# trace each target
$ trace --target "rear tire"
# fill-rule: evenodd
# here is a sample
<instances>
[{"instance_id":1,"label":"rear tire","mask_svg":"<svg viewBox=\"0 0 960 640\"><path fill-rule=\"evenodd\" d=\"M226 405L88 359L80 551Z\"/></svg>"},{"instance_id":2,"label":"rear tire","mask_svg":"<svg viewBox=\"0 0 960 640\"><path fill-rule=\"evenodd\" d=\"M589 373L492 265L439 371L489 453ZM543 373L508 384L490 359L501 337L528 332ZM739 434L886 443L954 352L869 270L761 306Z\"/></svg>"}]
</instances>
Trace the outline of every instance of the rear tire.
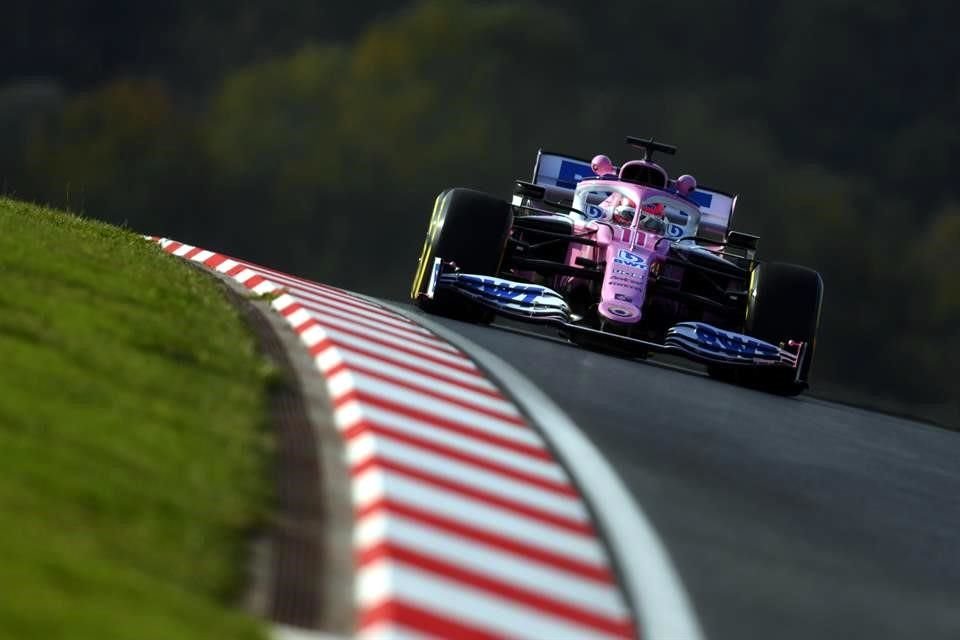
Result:
<instances>
[{"instance_id":1,"label":"rear tire","mask_svg":"<svg viewBox=\"0 0 960 640\"><path fill-rule=\"evenodd\" d=\"M744 329L745 334L776 345L792 340L806 342L805 354L798 367L799 373L792 369L728 367L716 365L707 368L711 376L780 395L797 395L807 388L819 326L823 287L822 279L816 271L796 265L777 263L766 263L757 266L752 273Z\"/></svg>"},{"instance_id":2,"label":"rear tire","mask_svg":"<svg viewBox=\"0 0 960 640\"><path fill-rule=\"evenodd\" d=\"M493 312L470 299L450 291L435 291L433 299L429 299L424 295L427 289L434 258L439 257L445 262L453 262L464 273L496 276L498 272L513 218L511 206L505 201L475 190L458 188L445 190L437 197L411 290L411 297L416 305L427 312L471 322L483 323L492 321Z\"/></svg>"}]
</instances>

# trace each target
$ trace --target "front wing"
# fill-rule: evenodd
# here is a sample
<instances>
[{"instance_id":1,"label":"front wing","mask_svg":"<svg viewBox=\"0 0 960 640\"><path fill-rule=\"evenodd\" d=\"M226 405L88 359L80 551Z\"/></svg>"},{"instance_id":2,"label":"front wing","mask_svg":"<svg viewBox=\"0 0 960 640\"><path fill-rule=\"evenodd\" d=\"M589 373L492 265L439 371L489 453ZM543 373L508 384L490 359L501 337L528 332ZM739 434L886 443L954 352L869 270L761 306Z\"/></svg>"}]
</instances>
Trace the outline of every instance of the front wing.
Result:
<instances>
[{"instance_id":1,"label":"front wing","mask_svg":"<svg viewBox=\"0 0 960 640\"><path fill-rule=\"evenodd\" d=\"M807 344L792 341L785 348L742 334L729 331L701 322L680 322L669 329L662 343L615 334L579 324L562 295L544 286L515 282L496 277L456 272L444 273L440 258L435 259L426 295L432 298L436 289L450 291L471 299L508 318L555 326L568 334L605 341L616 347L646 352L678 353L694 360L709 364L784 367L798 370Z\"/></svg>"}]
</instances>

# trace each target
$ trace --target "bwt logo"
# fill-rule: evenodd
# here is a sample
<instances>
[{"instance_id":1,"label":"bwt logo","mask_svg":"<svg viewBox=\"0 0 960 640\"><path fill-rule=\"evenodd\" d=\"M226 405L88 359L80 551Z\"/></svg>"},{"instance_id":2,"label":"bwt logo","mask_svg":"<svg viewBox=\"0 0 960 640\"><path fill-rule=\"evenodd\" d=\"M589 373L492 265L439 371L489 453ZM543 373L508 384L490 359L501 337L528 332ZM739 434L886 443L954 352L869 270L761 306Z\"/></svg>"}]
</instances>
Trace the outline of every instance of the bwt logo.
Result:
<instances>
[{"instance_id":1,"label":"bwt logo","mask_svg":"<svg viewBox=\"0 0 960 640\"><path fill-rule=\"evenodd\" d=\"M779 356L779 349L771 345L751 339L746 336L730 333L709 326L700 325L696 326L696 338L708 349L749 357L756 355L763 356Z\"/></svg>"},{"instance_id":2,"label":"bwt logo","mask_svg":"<svg viewBox=\"0 0 960 640\"><path fill-rule=\"evenodd\" d=\"M502 300L507 300L527 304L533 303L544 292L539 287L513 283L501 280L486 278L462 278L474 286L479 286L483 294Z\"/></svg>"},{"instance_id":3,"label":"bwt logo","mask_svg":"<svg viewBox=\"0 0 960 640\"><path fill-rule=\"evenodd\" d=\"M617 255L616 259L626 265L633 267L641 267L646 264L644 257L626 250L620 249Z\"/></svg>"}]
</instances>

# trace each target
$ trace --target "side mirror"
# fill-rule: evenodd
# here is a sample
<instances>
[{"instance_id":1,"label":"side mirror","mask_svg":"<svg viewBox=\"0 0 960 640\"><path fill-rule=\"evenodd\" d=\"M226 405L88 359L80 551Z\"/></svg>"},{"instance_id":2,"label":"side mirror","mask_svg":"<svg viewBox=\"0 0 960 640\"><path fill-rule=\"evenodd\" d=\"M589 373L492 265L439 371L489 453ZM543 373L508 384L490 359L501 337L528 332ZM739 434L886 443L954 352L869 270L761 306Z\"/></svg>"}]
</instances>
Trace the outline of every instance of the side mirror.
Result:
<instances>
[{"instance_id":1,"label":"side mirror","mask_svg":"<svg viewBox=\"0 0 960 640\"><path fill-rule=\"evenodd\" d=\"M514 187L514 196L519 196L523 198L541 201L546 197L546 190L543 186L521 180L517 180Z\"/></svg>"},{"instance_id":2,"label":"side mirror","mask_svg":"<svg viewBox=\"0 0 960 640\"><path fill-rule=\"evenodd\" d=\"M749 250L756 251L758 247L759 240L759 236L758 236L737 231L731 231L727 237L727 245Z\"/></svg>"},{"instance_id":3,"label":"side mirror","mask_svg":"<svg viewBox=\"0 0 960 640\"><path fill-rule=\"evenodd\" d=\"M727 240L725 249L727 253L750 260L754 259L757 251L759 240L758 236L737 231L730 231L727 236Z\"/></svg>"}]
</instances>

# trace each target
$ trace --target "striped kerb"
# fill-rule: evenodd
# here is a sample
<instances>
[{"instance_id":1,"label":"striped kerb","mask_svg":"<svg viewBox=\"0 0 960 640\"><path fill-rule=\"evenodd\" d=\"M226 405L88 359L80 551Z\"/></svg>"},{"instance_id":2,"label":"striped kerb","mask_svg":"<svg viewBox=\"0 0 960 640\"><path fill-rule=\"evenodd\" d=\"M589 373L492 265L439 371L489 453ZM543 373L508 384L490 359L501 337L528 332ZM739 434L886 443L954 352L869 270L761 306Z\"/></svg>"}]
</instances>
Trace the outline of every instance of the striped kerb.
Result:
<instances>
[{"instance_id":1,"label":"striped kerb","mask_svg":"<svg viewBox=\"0 0 960 640\"><path fill-rule=\"evenodd\" d=\"M271 304L299 335L324 377L335 411L335 422L345 443L352 484L358 637L365 638L529 638L539 640L635 637L635 625L586 507L563 467L553 457L541 437L520 412L464 353L405 317L339 289L318 284L167 239L151 238L167 252L233 278L257 294L276 293Z\"/></svg>"}]
</instances>

